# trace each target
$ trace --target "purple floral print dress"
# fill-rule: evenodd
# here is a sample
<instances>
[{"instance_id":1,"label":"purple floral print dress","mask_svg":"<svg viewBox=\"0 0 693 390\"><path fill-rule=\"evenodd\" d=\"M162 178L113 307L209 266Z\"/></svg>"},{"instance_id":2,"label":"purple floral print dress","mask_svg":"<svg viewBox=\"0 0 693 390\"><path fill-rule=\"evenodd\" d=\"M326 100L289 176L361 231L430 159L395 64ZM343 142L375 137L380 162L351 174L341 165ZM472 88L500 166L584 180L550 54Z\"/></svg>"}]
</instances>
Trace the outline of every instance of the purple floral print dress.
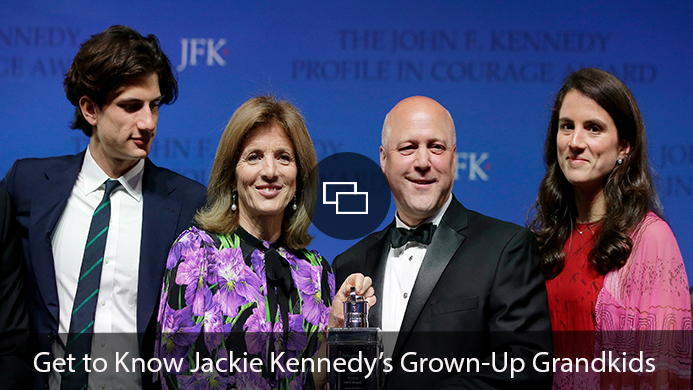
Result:
<instances>
[{"instance_id":1,"label":"purple floral print dress","mask_svg":"<svg viewBox=\"0 0 693 390\"><path fill-rule=\"evenodd\" d=\"M161 366L158 375L164 389L301 389L314 387L312 375L300 365L291 365L291 358L303 363L314 355L325 338L330 304L335 290L334 276L328 263L317 251L300 250L296 251L265 241L260 241L240 228L232 235L220 236L192 227L180 235L173 245L168 256L159 309L155 355Z\"/></svg>"}]
</instances>

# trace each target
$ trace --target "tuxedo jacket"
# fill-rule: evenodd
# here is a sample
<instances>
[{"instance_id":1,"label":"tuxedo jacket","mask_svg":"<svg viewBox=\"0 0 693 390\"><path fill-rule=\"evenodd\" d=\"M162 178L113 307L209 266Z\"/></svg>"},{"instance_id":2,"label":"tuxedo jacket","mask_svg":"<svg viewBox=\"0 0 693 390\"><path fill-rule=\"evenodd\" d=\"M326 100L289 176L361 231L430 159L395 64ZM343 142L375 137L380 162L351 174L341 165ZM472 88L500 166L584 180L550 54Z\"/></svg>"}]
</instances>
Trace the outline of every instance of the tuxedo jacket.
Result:
<instances>
[{"instance_id":1,"label":"tuxedo jacket","mask_svg":"<svg viewBox=\"0 0 693 390\"><path fill-rule=\"evenodd\" d=\"M59 305L54 262L51 241L52 234L65 208L82 166L85 151L76 155L45 158L36 158L17 160L0 183L10 194L14 202L24 253L27 302L34 352L49 352L59 330ZM137 330L141 357L153 356L153 337L144 337L155 329L157 303L160 293L168 252L177 235L189 227L197 209L204 205L206 191L204 186L169 170L157 167L146 158L142 180L143 208L137 299ZM48 374L37 377L35 388L40 388L47 382Z\"/></svg>"},{"instance_id":2,"label":"tuxedo jacket","mask_svg":"<svg viewBox=\"0 0 693 390\"><path fill-rule=\"evenodd\" d=\"M485 389L514 388L551 388L551 373L540 373L532 369L533 358L540 352L552 353L551 327L544 278L538 267L537 239L527 229L468 210L453 197L429 245L409 299L399 334L384 336L397 338L391 362L392 371L386 375L385 384L386 389L455 388ZM359 272L372 277L376 296L382 291L387 256L390 249L390 229L393 225L368 236L336 258L333 263L338 286L352 273ZM461 374L453 370L436 373L437 365L429 366L425 362L423 372L408 373L421 358L474 358L479 360L479 373L474 364L464 367ZM381 327L381 308L377 302L369 312L370 326ZM509 366L511 358L522 358L526 368L521 372L511 374ZM509 363L502 372L504 358Z\"/></svg>"}]
</instances>

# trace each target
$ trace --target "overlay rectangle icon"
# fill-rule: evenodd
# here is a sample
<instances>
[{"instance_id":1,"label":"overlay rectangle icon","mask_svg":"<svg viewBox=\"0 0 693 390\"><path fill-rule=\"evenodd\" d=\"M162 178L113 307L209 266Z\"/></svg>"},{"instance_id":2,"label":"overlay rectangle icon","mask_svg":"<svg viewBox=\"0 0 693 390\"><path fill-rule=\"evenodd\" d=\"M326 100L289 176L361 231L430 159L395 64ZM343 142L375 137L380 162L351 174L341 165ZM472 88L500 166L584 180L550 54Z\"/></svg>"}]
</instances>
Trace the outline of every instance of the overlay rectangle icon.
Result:
<instances>
[{"instance_id":1,"label":"overlay rectangle icon","mask_svg":"<svg viewBox=\"0 0 693 390\"><path fill-rule=\"evenodd\" d=\"M336 204L336 214L368 214L368 192L357 192L357 182L323 182L323 195L322 204Z\"/></svg>"},{"instance_id":2,"label":"overlay rectangle icon","mask_svg":"<svg viewBox=\"0 0 693 390\"><path fill-rule=\"evenodd\" d=\"M357 193L357 182L323 182L323 197L322 204L337 204L337 193Z\"/></svg>"},{"instance_id":3,"label":"overlay rectangle icon","mask_svg":"<svg viewBox=\"0 0 693 390\"><path fill-rule=\"evenodd\" d=\"M337 200L336 207L336 214L368 214L368 192L337 192L336 195Z\"/></svg>"}]
</instances>

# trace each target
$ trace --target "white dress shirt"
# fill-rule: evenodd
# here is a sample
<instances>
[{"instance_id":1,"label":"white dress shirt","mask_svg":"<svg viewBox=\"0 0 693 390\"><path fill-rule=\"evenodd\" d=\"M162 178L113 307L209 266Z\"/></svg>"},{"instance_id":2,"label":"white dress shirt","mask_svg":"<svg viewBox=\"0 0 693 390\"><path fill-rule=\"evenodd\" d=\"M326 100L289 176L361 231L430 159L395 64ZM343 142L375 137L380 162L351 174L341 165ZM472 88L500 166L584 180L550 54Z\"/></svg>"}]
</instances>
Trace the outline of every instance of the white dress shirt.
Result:
<instances>
[{"instance_id":1,"label":"white dress shirt","mask_svg":"<svg viewBox=\"0 0 693 390\"><path fill-rule=\"evenodd\" d=\"M382 296L382 309L381 326L383 331L394 332L399 331L420 268L423 262L428 246L415 241L410 241L400 248L390 248L387 257ZM433 223L433 225L438 226L452 199L451 194L446 202L437 214L422 223ZM395 340L391 337L384 337L384 346L386 355L391 356ZM397 228L415 229L403 223L396 213L395 220ZM391 342L386 341L391 338Z\"/></svg>"},{"instance_id":2,"label":"white dress shirt","mask_svg":"<svg viewBox=\"0 0 693 390\"><path fill-rule=\"evenodd\" d=\"M101 357L108 359L108 370L102 373L91 371L89 375L89 389L141 389L141 378L139 373L115 373L115 351L130 351L128 358L139 358L137 336L137 297L143 206L142 183L144 160L140 161L124 175L117 179L121 183L111 195L111 216L105 249L93 330L91 357L95 359ZM60 309L59 330L63 345L66 343L83 256L92 217L104 194L105 182L110 177L97 165L88 148L80 173L51 239ZM60 389L60 374L52 372L49 383L51 389ZM64 357L65 351L57 341L53 346L54 357ZM113 333L127 334L127 337L120 337L108 335Z\"/></svg>"}]
</instances>

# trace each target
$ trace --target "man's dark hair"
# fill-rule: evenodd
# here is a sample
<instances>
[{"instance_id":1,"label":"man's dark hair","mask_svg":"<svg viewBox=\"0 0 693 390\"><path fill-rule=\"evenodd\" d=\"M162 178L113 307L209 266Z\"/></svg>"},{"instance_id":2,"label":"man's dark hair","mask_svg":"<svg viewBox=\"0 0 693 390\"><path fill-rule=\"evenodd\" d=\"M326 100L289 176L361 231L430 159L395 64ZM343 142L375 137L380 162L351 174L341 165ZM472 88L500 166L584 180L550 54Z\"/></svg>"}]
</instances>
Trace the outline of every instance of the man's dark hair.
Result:
<instances>
[{"instance_id":1,"label":"man's dark hair","mask_svg":"<svg viewBox=\"0 0 693 390\"><path fill-rule=\"evenodd\" d=\"M88 136L92 136L92 127L83 116L79 104L81 97L86 95L100 107L112 100L120 90L138 78L152 74L157 74L162 97L161 104L172 104L178 97L178 87L171 62L163 52L155 35L144 37L130 27L118 25L109 28L91 38L82 44L67 73L63 84L68 100L76 107L74 120L70 127L74 129L80 129Z\"/></svg>"}]
</instances>

